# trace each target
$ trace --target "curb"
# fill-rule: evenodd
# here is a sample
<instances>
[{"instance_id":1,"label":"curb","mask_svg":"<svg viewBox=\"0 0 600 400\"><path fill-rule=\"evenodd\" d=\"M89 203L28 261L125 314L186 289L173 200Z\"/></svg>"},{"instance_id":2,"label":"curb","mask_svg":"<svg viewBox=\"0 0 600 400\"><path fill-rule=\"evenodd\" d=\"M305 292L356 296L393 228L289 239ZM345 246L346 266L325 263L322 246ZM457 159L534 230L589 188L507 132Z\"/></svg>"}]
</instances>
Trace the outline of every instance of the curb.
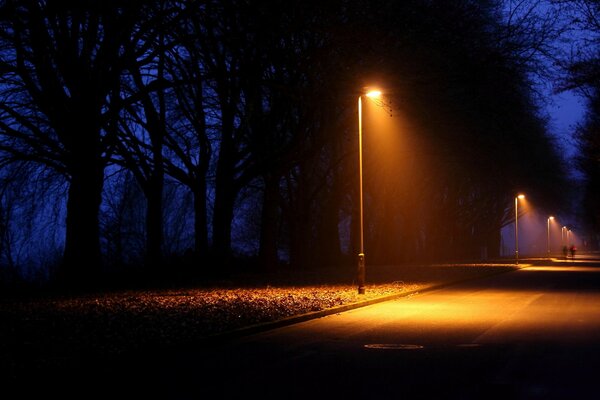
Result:
<instances>
[{"instance_id":1,"label":"curb","mask_svg":"<svg viewBox=\"0 0 600 400\"><path fill-rule=\"evenodd\" d=\"M318 311L296 315L273 321L261 323L240 328L204 337L202 341L220 341L247 336L302 322L327 316L383 302L416 295L441 289L454 285L516 271L533 265L531 264L520 264L514 268L504 271L495 272L481 276L471 277L424 287L419 289L414 290L381 297L330 308Z\"/></svg>"}]
</instances>

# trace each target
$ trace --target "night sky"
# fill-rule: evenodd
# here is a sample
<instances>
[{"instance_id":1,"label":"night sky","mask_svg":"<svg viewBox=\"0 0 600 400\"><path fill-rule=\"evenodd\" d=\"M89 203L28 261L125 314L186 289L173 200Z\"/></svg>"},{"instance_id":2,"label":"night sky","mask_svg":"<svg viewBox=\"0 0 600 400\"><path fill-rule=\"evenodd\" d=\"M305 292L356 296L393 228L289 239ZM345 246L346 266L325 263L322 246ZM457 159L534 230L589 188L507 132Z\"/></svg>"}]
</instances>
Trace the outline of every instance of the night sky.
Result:
<instances>
[{"instance_id":1,"label":"night sky","mask_svg":"<svg viewBox=\"0 0 600 400\"><path fill-rule=\"evenodd\" d=\"M559 142L563 147L569 157L576 152L575 145L573 138L573 133L577 123L579 123L585 114L585 103L580 96L572 92L566 92L552 96L553 104L548 104L547 111L551 118L551 131L559 138Z\"/></svg>"}]
</instances>

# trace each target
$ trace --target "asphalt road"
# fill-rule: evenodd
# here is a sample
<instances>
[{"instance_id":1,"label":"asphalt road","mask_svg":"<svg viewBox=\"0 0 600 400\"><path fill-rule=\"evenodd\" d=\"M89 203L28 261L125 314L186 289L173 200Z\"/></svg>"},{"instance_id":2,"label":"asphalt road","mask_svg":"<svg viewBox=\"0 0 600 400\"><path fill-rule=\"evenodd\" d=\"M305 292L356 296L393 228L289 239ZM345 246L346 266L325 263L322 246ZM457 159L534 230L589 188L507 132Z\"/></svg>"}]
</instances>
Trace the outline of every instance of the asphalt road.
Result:
<instances>
[{"instance_id":1,"label":"asphalt road","mask_svg":"<svg viewBox=\"0 0 600 400\"><path fill-rule=\"evenodd\" d=\"M369 398L404 399L425 398L448 399L600 399L600 265L571 262L550 267L531 267L430 292L349 311L245 337L191 347L162 354L145 354L112 366L102 374L106 386L95 380L95 390L142 398L149 396L178 399L230 398Z\"/></svg>"}]
</instances>

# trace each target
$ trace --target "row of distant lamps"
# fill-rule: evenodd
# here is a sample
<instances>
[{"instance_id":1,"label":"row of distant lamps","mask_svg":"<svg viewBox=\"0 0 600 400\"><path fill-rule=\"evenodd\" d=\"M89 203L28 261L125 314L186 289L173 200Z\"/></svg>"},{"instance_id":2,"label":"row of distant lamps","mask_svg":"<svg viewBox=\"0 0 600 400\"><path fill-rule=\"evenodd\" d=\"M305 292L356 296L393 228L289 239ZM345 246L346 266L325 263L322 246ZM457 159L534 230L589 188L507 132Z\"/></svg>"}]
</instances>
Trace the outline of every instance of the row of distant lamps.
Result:
<instances>
[{"instance_id":1,"label":"row of distant lamps","mask_svg":"<svg viewBox=\"0 0 600 400\"><path fill-rule=\"evenodd\" d=\"M378 90L372 90L358 96L358 129L359 151L359 189L360 229L360 247L358 257L357 282L358 282L358 294L365 294L365 268L364 238L363 183L363 179L362 130L362 97L365 96L369 98L379 98L382 93ZM519 261L518 242L518 199L525 199L525 195L520 194L515 197L515 260L517 265ZM550 254L550 220L554 220L554 216L549 216L547 221L548 225L548 250L548 257ZM568 243L571 232L565 225L561 229L561 240L563 237L565 231Z\"/></svg>"},{"instance_id":2,"label":"row of distant lamps","mask_svg":"<svg viewBox=\"0 0 600 400\"><path fill-rule=\"evenodd\" d=\"M518 241L518 200L526 198L524 194L520 194L515 197L515 260L517 265L519 260ZM551 252L550 249L550 222L556 218L553 216L549 216L547 219L547 253L549 258ZM572 231L565 226L561 227L561 243L565 243L565 236L566 238L566 243L569 243L569 238L571 234L572 236Z\"/></svg>"}]
</instances>

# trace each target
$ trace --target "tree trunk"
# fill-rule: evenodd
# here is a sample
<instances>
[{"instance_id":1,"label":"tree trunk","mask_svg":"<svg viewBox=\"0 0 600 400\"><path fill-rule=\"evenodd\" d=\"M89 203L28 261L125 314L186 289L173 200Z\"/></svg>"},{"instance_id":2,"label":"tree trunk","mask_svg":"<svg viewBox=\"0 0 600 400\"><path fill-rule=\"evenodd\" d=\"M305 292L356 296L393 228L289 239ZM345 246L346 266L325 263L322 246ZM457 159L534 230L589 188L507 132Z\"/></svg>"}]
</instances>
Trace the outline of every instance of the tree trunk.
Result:
<instances>
[{"instance_id":1,"label":"tree trunk","mask_svg":"<svg viewBox=\"0 0 600 400\"><path fill-rule=\"evenodd\" d=\"M195 252L198 257L206 256L208 251L208 232L207 209L206 180L203 175L197 179L194 194L194 217L195 239Z\"/></svg>"},{"instance_id":2,"label":"tree trunk","mask_svg":"<svg viewBox=\"0 0 600 400\"><path fill-rule=\"evenodd\" d=\"M310 232L308 220L298 217L293 219L290 225L290 265L297 270L304 270L309 269L313 266L309 264L310 243Z\"/></svg>"},{"instance_id":3,"label":"tree trunk","mask_svg":"<svg viewBox=\"0 0 600 400\"><path fill-rule=\"evenodd\" d=\"M216 263L226 267L229 266L231 259L231 226L233 220L235 197L236 199L237 192L234 186L234 177L235 149L233 141L233 114L228 105L222 105L222 118L223 122L215 182L215 199L213 215L213 253Z\"/></svg>"},{"instance_id":4,"label":"tree trunk","mask_svg":"<svg viewBox=\"0 0 600 400\"><path fill-rule=\"evenodd\" d=\"M488 256L491 258L496 258L500 257L501 241L501 229L497 229L488 234L487 242Z\"/></svg>"},{"instance_id":5,"label":"tree trunk","mask_svg":"<svg viewBox=\"0 0 600 400\"><path fill-rule=\"evenodd\" d=\"M163 192L164 180L162 168L156 168L147 184L145 193L147 201L146 218L146 264L152 270L156 270L161 266L163 255L162 251L163 235L163 218L162 214L163 208Z\"/></svg>"},{"instance_id":6,"label":"tree trunk","mask_svg":"<svg viewBox=\"0 0 600 400\"><path fill-rule=\"evenodd\" d=\"M228 266L231 260L231 226L233 218L233 211L235 199L235 192L232 187L232 180L222 175L217 180L213 219L213 252L217 263L223 266Z\"/></svg>"},{"instance_id":7,"label":"tree trunk","mask_svg":"<svg viewBox=\"0 0 600 400\"><path fill-rule=\"evenodd\" d=\"M262 207L259 255L259 260L261 268L267 271L271 271L276 269L278 263L277 246L277 227L278 205L277 201L279 186L279 176L271 174L264 177L265 184Z\"/></svg>"},{"instance_id":8,"label":"tree trunk","mask_svg":"<svg viewBox=\"0 0 600 400\"><path fill-rule=\"evenodd\" d=\"M157 90L158 104L157 114L148 98L144 103L144 105L149 117L149 122L153 123L154 127L149 128L152 146L152 155L154 167L147 186L147 209L146 222L147 236L146 263L151 270L158 270L161 266L163 259L163 203L164 177L163 143L166 132L166 115L165 96L164 89ZM165 55L163 50L164 34L161 29L159 36L159 55L157 80L161 82L164 78L164 61Z\"/></svg>"},{"instance_id":9,"label":"tree trunk","mask_svg":"<svg viewBox=\"0 0 600 400\"><path fill-rule=\"evenodd\" d=\"M294 199L291 204L291 208L292 212L289 216L290 234L290 264L294 269L303 270L313 267L309 262L309 256L313 246L313 239L311 235L310 222L310 201L307 195L308 187L305 174L301 174L298 184L295 190Z\"/></svg>"},{"instance_id":10,"label":"tree trunk","mask_svg":"<svg viewBox=\"0 0 600 400\"><path fill-rule=\"evenodd\" d=\"M313 221L317 226L314 256L318 257L316 261L320 267L327 267L336 266L340 263L342 256L339 228L339 213L343 199L340 185L336 182L331 189L322 203L323 207L319 221Z\"/></svg>"},{"instance_id":11,"label":"tree trunk","mask_svg":"<svg viewBox=\"0 0 600 400\"><path fill-rule=\"evenodd\" d=\"M92 283L99 273L101 265L101 256L99 240L99 221L98 217L103 187L103 165L96 157L86 158L80 156L79 161L73 164L67 202L66 239L63 264L58 272L58 279L64 283L83 284Z\"/></svg>"}]
</instances>

